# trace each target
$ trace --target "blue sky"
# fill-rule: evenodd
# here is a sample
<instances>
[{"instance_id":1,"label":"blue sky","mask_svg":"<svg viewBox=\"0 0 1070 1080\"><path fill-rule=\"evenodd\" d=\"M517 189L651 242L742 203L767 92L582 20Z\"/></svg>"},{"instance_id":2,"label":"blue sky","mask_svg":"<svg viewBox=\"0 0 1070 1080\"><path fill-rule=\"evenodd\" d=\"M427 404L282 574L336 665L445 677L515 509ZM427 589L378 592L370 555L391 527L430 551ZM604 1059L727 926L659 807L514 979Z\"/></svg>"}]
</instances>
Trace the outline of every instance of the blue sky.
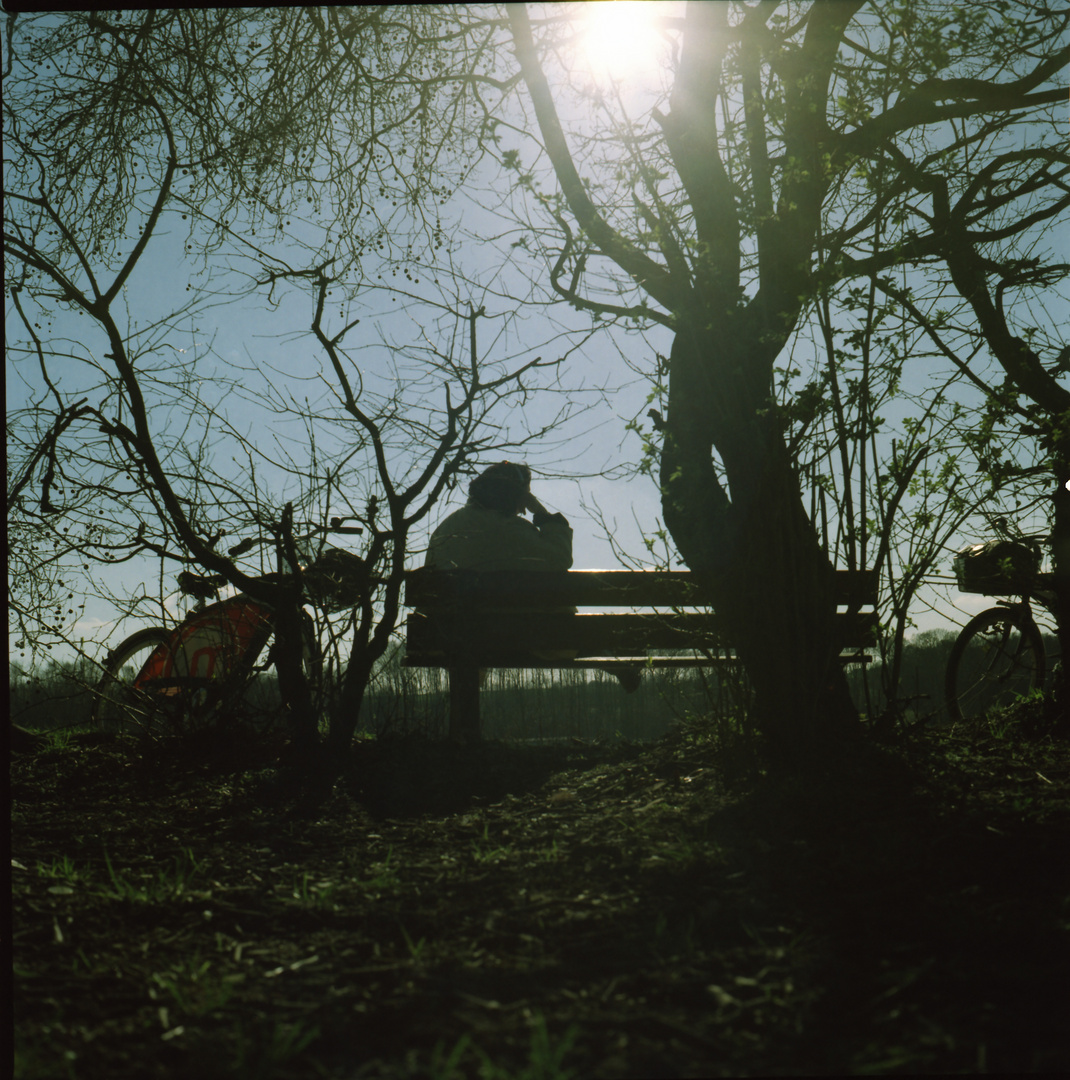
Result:
<instances>
[{"instance_id":1,"label":"blue sky","mask_svg":"<svg viewBox=\"0 0 1070 1080\"><path fill-rule=\"evenodd\" d=\"M644 559L643 532L657 529L661 511L654 483L646 477L624 475L614 480L592 475L639 456L638 438L624 430L624 421L642 410L648 388L625 368L611 342L594 337L572 361L566 377L618 387L586 417L565 443L523 455L533 464L535 493L549 508L564 513L575 529L574 565L580 569L620 565L594 511L599 507L619 547L635 558ZM309 297L294 292L272 311L256 296L210 308L190 320L181 320L163 336L176 368L212 371L220 362L247 367L255 361L281 388L286 382L278 372L305 377L323 365L323 358L307 331L312 309ZM127 291L130 311L142 325L166 316L185 293L189 266L183 261L181 233L167 235L166 228L147 250L142 271L133 278ZM408 341L427 328L419 323L420 309L410 301L390 302L378 299L351 340L371 386L377 374L388 379L389 341ZM116 568L94 568L93 575L119 595L158 594L160 563L148 557ZM91 598L71 637L111 642L140 625L145 616L115 622L116 610L104 600ZM224 403L233 423L269 448L276 437L285 442L290 436L234 393ZM918 629L951 625L957 609L959 619L990 604L985 597L956 596L952 589L937 612L917 610ZM557 331L534 311L495 343L505 352L523 354L525 335L535 346ZM86 334L87 320L68 317L69 327L56 322L55 335L73 337L99 356L104 344ZM655 332L645 346L636 336L621 343L634 361L644 349L668 352L669 335ZM9 409L18 408L25 400L19 376L8 370ZM77 366L67 364L58 375L59 384L74 393L79 375ZM457 491L428 519L428 528L462 501L463 495ZM490 296L475 298L486 301L490 315L502 314ZM545 404L535 395L528 406L536 415ZM20 374L34 367L18 364ZM271 486L267 470L263 478Z\"/></svg>"},{"instance_id":2,"label":"blue sky","mask_svg":"<svg viewBox=\"0 0 1070 1080\"><path fill-rule=\"evenodd\" d=\"M646 478L608 480L595 475L639 454L638 440L624 431L624 422L641 407L647 391L632 372L623 370L615 350L595 337L568 362L565 385L607 385L612 388L578 423L515 456L530 461L535 475L533 489L548 507L563 512L574 526L576 567L619 566L600 525L584 506L598 504L614 527L615 541L627 551L642 555L641 527L655 527L659 513L656 489ZM234 390L221 395L211 385L211 371L243 367L247 389L256 390L254 367L261 369L259 378L283 392L301 393L311 375L327 366L324 355L308 331L313 309L309 296L292 290L272 309L258 296L232 301L177 320L159 338L153 356L175 370L204 376L203 396L217 402L232 423L271 455L274 442L300 453L302 433L295 425L283 425ZM419 364L418 355L404 347L436 332L422 320L435 314L409 298L371 294L359 327L346 339L370 389L388 388L397 354L390 343L401 343L400 354ZM191 268L183 253L184 233L165 221L123 293L132 321L143 327L164 319L185 299ZM485 304L489 318L480 324L480 349L490 359L505 355L521 358L563 347L562 331L533 310L518 320L489 289L472 295L475 304ZM160 560L148 557L113 567L94 566L89 576L119 595L158 594ZM116 640L139 624L137 618L115 622L116 608L91 594L82 617L71 629L72 638ZM107 345L87 317L61 313L53 319L52 338L79 342L76 353L100 361ZM8 412L19 409L42 391L35 360L13 360L8 355ZM76 397L100 379L93 367L65 360L50 364L50 376L65 394ZM463 499L456 491L416 534L417 547L422 547L428 530ZM535 424L557 404L533 394L528 401L527 420ZM272 490L271 470L264 466L260 481ZM503 285L500 271L492 277L496 289ZM157 422L164 414L159 406L151 415ZM585 328L589 319L572 320Z\"/></svg>"},{"instance_id":3,"label":"blue sky","mask_svg":"<svg viewBox=\"0 0 1070 1080\"><path fill-rule=\"evenodd\" d=\"M661 513L654 483L642 476L608 479L597 474L639 457L639 439L625 431L623 422L643 412L648 385L621 360L621 352L642 369L649 369L654 351L669 352L668 333L655 330L641 337L591 338L569 361L562 386L573 388L606 388L603 397L590 412L523 454L535 471L534 491L546 505L567 515L575 530L575 567L617 566L613 550L591 508L600 507L619 547L635 558L644 556L643 533L656 528ZM292 290L272 309L259 296L223 302L175 322L159 340L156 356L203 383L206 398L214 395L205 374L222 368L242 372L237 388L217 396L230 421L270 453L301 443L302 430L251 404L242 395L271 385L295 393L323 389L314 380L325 359L308 332L312 309L309 296ZM488 241L504 227L485 210L496 195L489 174L482 190L459 194L453 206L453 230L465 271L475 284L460 296L486 306L490 318L479 327L485 358L502 360L564 347L568 336L582 336L590 321L571 312L527 310L508 298L530 292L525 273L544 279L546 268L516 249L511 265L502 270L499 251ZM421 335L441 345L451 328L435 323L435 311L413 298L395 298L375 290L360 294L362 323L347 340L371 388L389 389L394 356L417 358ZM167 216L125 292L131 318L143 327L167 316L188 298L187 285L196 281L195 268L184 251L185 227L177 213ZM116 593L158 592L159 561L150 559L105 570L103 582ZM936 613L918 608L918 628L949 624L991 603L984 597L958 597L951 590ZM73 636L116 638L132 626L113 626L115 611L105 602L91 598ZM86 330L89 320L60 315L52 326L55 338L70 338L99 359L105 349L100 337ZM8 410L19 408L26 401L23 374L41 391L33 365L19 361L15 371L8 356ZM90 373L67 361L52 371L73 392ZM553 413L554 397L531 396L526 420L537 423ZM908 371L908 387L919 388L933 373L917 362ZM428 528L461 501L456 492L428 520ZM435 293L426 280L415 291L434 301ZM632 56L631 87L644 60ZM641 109L641 94L629 98L629 109ZM270 468L265 464L263 478L271 486ZM1042 527L1036 519L1022 523L1028 528ZM808 346L800 344L799 355L805 361ZM302 239L298 220L292 234Z\"/></svg>"}]
</instances>

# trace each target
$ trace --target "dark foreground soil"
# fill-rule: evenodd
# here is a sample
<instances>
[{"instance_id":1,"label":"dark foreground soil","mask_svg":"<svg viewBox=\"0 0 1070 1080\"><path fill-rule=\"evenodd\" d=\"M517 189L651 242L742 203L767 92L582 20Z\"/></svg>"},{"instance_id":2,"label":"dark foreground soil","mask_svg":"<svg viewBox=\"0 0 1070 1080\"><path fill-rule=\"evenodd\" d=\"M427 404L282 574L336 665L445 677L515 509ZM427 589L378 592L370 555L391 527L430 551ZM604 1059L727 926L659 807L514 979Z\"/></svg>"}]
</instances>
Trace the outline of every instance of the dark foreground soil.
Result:
<instances>
[{"instance_id":1,"label":"dark foreground soil","mask_svg":"<svg viewBox=\"0 0 1070 1080\"><path fill-rule=\"evenodd\" d=\"M989 727L856 746L804 781L762 778L727 785L714 747L691 733L646 746L473 747L400 740L359 744L334 790L316 804L295 796L265 761L199 759L181 746L144 747L88 735L12 760L12 810L16 1076L146 1080L153 1078L642 1077L825 1073L1070 1071L1070 742L1019 723L997 737Z\"/></svg>"}]
</instances>

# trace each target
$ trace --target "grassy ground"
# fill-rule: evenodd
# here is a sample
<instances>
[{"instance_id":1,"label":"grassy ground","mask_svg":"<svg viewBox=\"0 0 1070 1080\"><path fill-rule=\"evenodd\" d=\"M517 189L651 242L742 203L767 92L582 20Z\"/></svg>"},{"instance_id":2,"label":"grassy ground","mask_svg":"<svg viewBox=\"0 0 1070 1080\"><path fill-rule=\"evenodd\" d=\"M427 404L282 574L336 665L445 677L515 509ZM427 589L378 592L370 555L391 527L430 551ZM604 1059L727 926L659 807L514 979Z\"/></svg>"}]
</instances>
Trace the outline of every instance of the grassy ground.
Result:
<instances>
[{"instance_id":1,"label":"grassy ground","mask_svg":"<svg viewBox=\"0 0 1070 1080\"><path fill-rule=\"evenodd\" d=\"M147 747L85 734L14 759L11 769L16 1061L17 1077L145 1078L659 1077L762 1074L1070 1071L1070 741L1049 724L1026 712L1004 725L926 733L843 751L806 781L727 778L717 748L699 734L678 732L655 744L520 748L494 742L467 749L412 739L361 742L331 793L314 804L289 791L265 744L199 754L166 742Z\"/></svg>"}]
</instances>

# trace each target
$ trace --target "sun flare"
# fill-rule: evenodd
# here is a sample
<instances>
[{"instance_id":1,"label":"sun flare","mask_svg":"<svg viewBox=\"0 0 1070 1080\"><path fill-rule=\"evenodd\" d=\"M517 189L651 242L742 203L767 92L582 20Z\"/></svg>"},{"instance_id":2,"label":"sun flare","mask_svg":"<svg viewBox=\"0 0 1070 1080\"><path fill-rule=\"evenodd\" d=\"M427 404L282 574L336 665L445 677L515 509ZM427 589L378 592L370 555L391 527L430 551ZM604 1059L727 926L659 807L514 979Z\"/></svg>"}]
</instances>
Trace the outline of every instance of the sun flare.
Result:
<instances>
[{"instance_id":1,"label":"sun flare","mask_svg":"<svg viewBox=\"0 0 1070 1080\"><path fill-rule=\"evenodd\" d=\"M581 32L581 48L593 74L622 78L657 67L664 45L658 22L676 5L648 0L589 0L577 5Z\"/></svg>"}]
</instances>

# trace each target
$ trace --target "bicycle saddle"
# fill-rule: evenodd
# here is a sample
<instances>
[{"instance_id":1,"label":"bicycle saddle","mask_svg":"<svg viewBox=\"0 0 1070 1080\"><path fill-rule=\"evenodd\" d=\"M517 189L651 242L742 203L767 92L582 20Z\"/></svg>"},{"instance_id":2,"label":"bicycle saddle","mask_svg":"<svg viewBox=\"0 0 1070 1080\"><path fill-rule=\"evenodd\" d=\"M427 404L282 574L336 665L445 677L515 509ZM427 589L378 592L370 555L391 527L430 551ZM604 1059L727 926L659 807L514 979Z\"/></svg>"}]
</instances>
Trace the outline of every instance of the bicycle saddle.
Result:
<instances>
[{"instance_id":1,"label":"bicycle saddle","mask_svg":"<svg viewBox=\"0 0 1070 1080\"><path fill-rule=\"evenodd\" d=\"M221 575L204 575L183 571L178 574L178 585L181 593L201 599L212 599L216 594L218 589L227 584L227 579Z\"/></svg>"}]
</instances>

